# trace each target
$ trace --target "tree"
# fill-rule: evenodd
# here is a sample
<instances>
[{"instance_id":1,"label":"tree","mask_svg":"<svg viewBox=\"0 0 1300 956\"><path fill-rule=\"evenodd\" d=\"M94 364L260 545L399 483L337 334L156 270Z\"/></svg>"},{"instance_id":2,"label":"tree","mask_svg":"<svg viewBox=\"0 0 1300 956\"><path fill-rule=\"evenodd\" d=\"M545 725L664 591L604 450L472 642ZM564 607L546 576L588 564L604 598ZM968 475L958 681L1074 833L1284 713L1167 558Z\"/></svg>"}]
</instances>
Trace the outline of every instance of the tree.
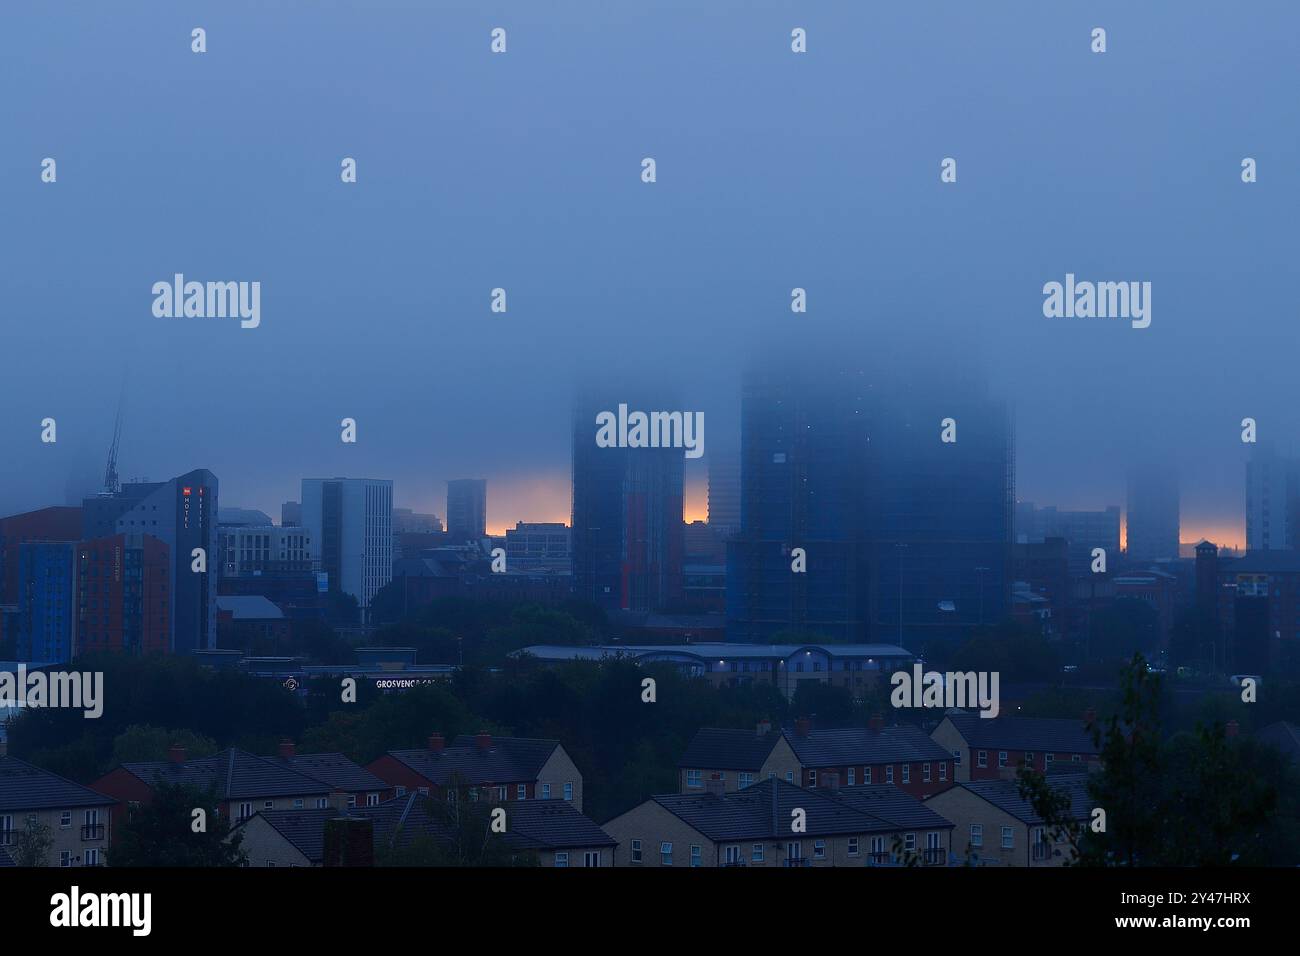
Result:
<instances>
[{"instance_id":1,"label":"tree","mask_svg":"<svg viewBox=\"0 0 1300 956\"><path fill-rule=\"evenodd\" d=\"M149 725L136 724L130 726L114 738L111 762L114 767L130 762L165 761L172 746L177 744L185 749L187 758L192 759L210 756L218 752L219 748L215 741L210 738L185 729L170 730Z\"/></svg>"},{"instance_id":2,"label":"tree","mask_svg":"<svg viewBox=\"0 0 1300 956\"><path fill-rule=\"evenodd\" d=\"M50 827L33 818L29 818L23 830L17 836L12 858L16 866L25 867L39 867L46 866L49 852L53 846L54 840Z\"/></svg>"},{"instance_id":3,"label":"tree","mask_svg":"<svg viewBox=\"0 0 1300 956\"><path fill-rule=\"evenodd\" d=\"M379 849L377 864L383 866L488 867L538 866L536 854L519 848L508 836L508 832L494 832L492 826L494 804L467 799L468 787L453 775L447 786L454 799L441 800L430 797L419 797L419 814L408 814L406 827L411 834L408 838L402 829L396 830L389 843Z\"/></svg>"},{"instance_id":4,"label":"tree","mask_svg":"<svg viewBox=\"0 0 1300 956\"><path fill-rule=\"evenodd\" d=\"M245 865L247 857L241 847L243 832L230 833L227 820L218 815L218 798L215 786L205 792L190 785L161 782L154 787L152 803L132 809L126 822L117 829L107 856L109 865L117 867L231 867ZM206 813L205 826L195 833L195 811L201 809Z\"/></svg>"}]
</instances>

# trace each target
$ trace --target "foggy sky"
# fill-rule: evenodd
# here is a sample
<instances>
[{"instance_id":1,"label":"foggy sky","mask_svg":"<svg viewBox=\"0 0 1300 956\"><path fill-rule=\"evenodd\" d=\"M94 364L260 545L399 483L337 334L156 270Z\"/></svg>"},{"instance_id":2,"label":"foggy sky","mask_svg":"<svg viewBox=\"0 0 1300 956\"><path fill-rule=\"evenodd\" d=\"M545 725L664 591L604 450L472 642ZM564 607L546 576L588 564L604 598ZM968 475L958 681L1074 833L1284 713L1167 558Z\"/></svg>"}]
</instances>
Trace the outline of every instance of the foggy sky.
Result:
<instances>
[{"instance_id":1,"label":"foggy sky","mask_svg":"<svg viewBox=\"0 0 1300 956\"><path fill-rule=\"evenodd\" d=\"M1238 423L1247 415L1284 450L1298 450L1296 210L1300 209L1300 14L1293 3L776 2L242 2L43 3L5 9L0 56L0 514L98 491L123 375L128 381L120 473L159 480L202 466L219 475L222 504L278 512L306 475L394 478L396 504L444 515L447 478L487 477L490 526L569 518L569 410L575 384L589 372L654 376L707 416L707 445L737 430L740 371L756 346L793 337L926 365L928 355L979 363L1015 411L1018 497L1063 507L1122 506L1127 466L1138 453L1170 456L1182 469L1184 529L1241 529L1246 455ZM1152 282L1152 326L1141 331L1120 320L1044 318L1042 285L1070 272L1082 280ZM196 281L261 281L261 327L243 330L236 319L155 319L150 286L179 272ZM688 510L703 515L702 468L690 463ZM509 53L489 53L489 30L507 28ZM790 289L808 289L808 314L790 313ZM359 443L339 442L341 418L358 420ZM940 160L958 159L958 183L939 183ZM808 54L790 53L792 27L808 30ZM357 184L339 182L342 157L358 160ZM39 442L43 417L58 420L58 444ZM1107 28L1108 53L1089 51L1092 27ZM190 53L192 27L207 29L208 53ZM509 312L489 312L492 288L507 289ZM58 183L40 183L40 161L57 159ZM1258 160L1259 182L1241 183L1240 161ZM658 183L639 181L645 156L657 159Z\"/></svg>"}]
</instances>

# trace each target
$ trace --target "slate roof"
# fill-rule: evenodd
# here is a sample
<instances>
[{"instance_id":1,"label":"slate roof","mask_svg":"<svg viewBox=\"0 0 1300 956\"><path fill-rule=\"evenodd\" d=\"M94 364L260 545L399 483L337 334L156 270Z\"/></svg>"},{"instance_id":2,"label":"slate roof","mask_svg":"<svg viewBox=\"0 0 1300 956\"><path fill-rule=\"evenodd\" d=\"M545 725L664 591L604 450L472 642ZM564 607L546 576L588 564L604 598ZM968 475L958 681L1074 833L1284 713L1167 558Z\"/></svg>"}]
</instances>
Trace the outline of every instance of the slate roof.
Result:
<instances>
[{"instance_id":1,"label":"slate roof","mask_svg":"<svg viewBox=\"0 0 1300 956\"><path fill-rule=\"evenodd\" d=\"M510 802L506 805L507 833L511 843L523 849L560 849L617 845L616 841L592 821L581 813L567 801L558 799Z\"/></svg>"},{"instance_id":2,"label":"slate roof","mask_svg":"<svg viewBox=\"0 0 1300 956\"><path fill-rule=\"evenodd\" d=\"M986 719L974 713L959 713L946 715L970 747L982 749L998 749L1043 752L1097 754L1098 750L1082 720L1070 719L1005 717Z\"/></svg>"},{"instance_id":3,"label":"slate roof","mask_svg":"<svg viewBox=\"0 0 1300 956\"><path fill-rule=\"evenodd\" d=\"M6 849L0 846L0 868L5 867L13 867L15 864Z\"/></svg>"},{"instance_id":4,"label":"slate roof","mask_svg":"<svg viewBox=\"0 0 1300 956\"><path fill-rule=\"evenodd\" d=\"M957 784L1018 819L1030 824L1043 823L1042 819L1033 809L1029 802L1020 796L1016 780L1000 780L973 781ZM1076 779L1069 776L1053 780L1051 785L1054 789L1067 791L1071 799L1071 816L1077 820L1089 819L1094 803L1087 791L1087 779Z\"/></svg>"},{"instance_id":5,"label":"slate roof","mask_svg":"<svg viewBox=\"0 0 1300 956\"><path fill-rule=\"evenodd\" d=\"M230 748L214 756L175 763L168 761L135 762L123 764L123 768L151 786L162 782L189 785L205 791L215 784L219 800L260 798L292 795L327 794L334 789L329 783L286 766L277 759L261 757L236 748Z\"/></svg>"},{"instance_id":6,"label":"slate roof","mask_svg":"<svg viewBox=\"0 0 1300 956\"><path fill-rule=\"evenodd\" d=\"M292 770L325 782L335 789L349 792L382 791L388 788L388 784L365 768L352 761L341 753L300 754L290 758L268 758L275 762L285 766Z\"/></svg>"},{"instance_id":7,"label":"slate roof","mask_svg":"<svg viewBox=\"0 0 1300 956\"><path fill-rule=\"evenodd\" d=\"M930 830L952 828L952 823L925 805L922 801L893 785L884 784L842 787L832 793L833 797L846 805L884 820L903 830L922 829Z\"/></svg>"},{"instance_id":8,"label":"slate roof","mask_svg":"<svg viewBox=\"0 0 1300 956\"><path fill-rule=\"evenodd\" d=\"M822 791L807 790L774 778L744 789L720 794L668 794L651 797L655 802L712 841L777 840L789 837L793 809L802 808L806 814L806 836L814 836L896 831L897 826L876 815L855 808Z\"/></svg>"},{"instance_id":9,"label":"slate roof","mask_svg":"<svg viewBox=\"0 0 1300 956\"><path fill-rule=\"evenodd\" d=\"M503 784L533 781L559 744L557 740L518 738L494 738L488 750L479 750L474 735L460 735L440 753L424 749L389 751L389 755L438 786L444 786L456 775L467 785Z\"/></svg>"},{"instance_id":10,"label":"slate roof","mask_svg":"<svg viewBox=\"0 0 1300 956\"><path fill-rule=\"evenodd\" d=\"M747 730L716 728L702 728L696 734L678 762L680 768L714 768L734 770L759 770L767 760L781 735L780 731L771 731L760 738L753 729Z\"/></svg>"},{"instance_id":11,"label":"slate roof","mask_svg":"<svg viewBox=\"0 0 1300 956\"><path fill-rule=\"evenodd\" d=\"M114 799L13 757L0 757L0 811L23 811L47 809L69 809L77 807L107 806L116 803Z\"/></svg>"},{"instance_id":12,"label":"slate roof","mask_svg":"<svg viewBox=\"0 0 1300 956\"><path fill-rule=\"evenodd\" d=\"M324 831L325 821L341 816L340 811L333 808L327 809L259 811L253 817L260 817L278 832L313 864L320 864L323 860ZM239 826L247 826L249 821L242 821Z\"/></svg>"},{"instance_id":13,"label":"slate roof","mask_svg":"<svg viewBox=\"0 0 1300 956\"><path fill-rule=\"evenodd\" d=\"M952 756L919 727L907 723L884 727L875 732L867 728L811 729L807 737L801 737L791 731L785 731L786 738L802 765L811 768L925 761L951 760Z\"/></svg>"}]
</instances>

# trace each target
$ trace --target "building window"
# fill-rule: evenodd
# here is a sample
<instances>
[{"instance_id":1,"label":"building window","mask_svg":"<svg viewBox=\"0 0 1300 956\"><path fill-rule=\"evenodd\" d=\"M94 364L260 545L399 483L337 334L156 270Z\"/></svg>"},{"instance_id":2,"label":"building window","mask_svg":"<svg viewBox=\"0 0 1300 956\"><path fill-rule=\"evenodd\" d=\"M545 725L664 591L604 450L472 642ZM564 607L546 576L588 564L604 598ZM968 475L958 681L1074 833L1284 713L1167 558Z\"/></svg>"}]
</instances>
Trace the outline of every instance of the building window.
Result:
<instances>
[{"instance_id":1,"label":"building window","mask_svg":"<svg viewBox=\"0 0 1300 956\"><path fill-rule=\"evenodd\" d=\"M1071 757L1071 762L1081 762L1081 755L1077 754L1073 754Z\"/></svg>"},{"instance_id":2,"label":"building window","mask_svg":"<svg viewBox=\"0 0 1300 956\"><path fill-rule=\"evenodd\" d=\"M809 770L809 787L817 787L817 770Z\"/></svg>"},{"instance_id":3,"label":"building window","mask_svg":"<svg viewBox=\"0 0 1300 956\"><path fill-rule=\"evenodd\" d=\"M642 861L642 847L641 840L637 839L631 840L631 862L639 865Z\"/></svg>"},{"instance_id":4,"label":"building window","mask_svg":"<svg viewBox=\"0 0 1300 956\"><path fill-rule=\"evenodd\" d=\"M859 842L857 837L852 837L848 839L847 852L849 856L857 856L859 851Z\"/></svg>"},{"instance_id":5,"label":"building window","mask_svg":"<svg viewBox=\"0 0 1300 956\"><path fill-rule=\"evenodd\" d=\"M564 783L564 799L570 802L573 798L574 788L572 783Z\"/></svg>"},{"instance_id":6,"label":"building window","mask_svg":"<svg viewBox=\"0 0 1300 956\"><path fill-rule=\"evenodd\" d=\"M753 773L740 773L738 776L738 789L745 789L753 784Z\"/></svg>"},{"instance_id":7,"label":"building window","mask_svg":"<svg viewBox=\"0 0 1300 956\"><path fill-rule=\"evenodd\" d=\"M956 766L960 766L962 758L961 751L959 750L953 750L954 764Z\"/></svg>"},{"instance_id":8,"label":"building window","mask_svg":"<svg viewBox=\"0 0 1300 956\"><path fill-rule=\"evenodd\" d=\"M1045 763L1049 764L1054 762L1054 754L1048 752L1045 756Z\"/></svg>"},{"instance_id":9,"label":"building window","mask_svg":"<svg viewBox=\"0 0 1300 956\"><path fill-rule=\"evenodd\" d=\"M542 784L542 799L551 799L551 784Z\"/></svg>"},{"instance_id":10,"label":"building window","mask_svg":"<svg viewBox=\"0 0 1300 956\"><path fill-rule=\"evenodd\" d=\"M891 785L894 781L894 768L892 764L886 766L885 782Z\"/></svg>"},{"instance_id":11,"label":"building window","mask_svg":"<svg viewBox=\"0 0 1300 956\"><path fill-rule=\"evenodd\" d=\"M395 786L395 795L398 797L402 797L407 795L407 788L404 786Z\"/></svg>"},{"instance_id":12,"label":"building window","mask_svg":"<svg viewBox=\"0 0 1300 956\"><path fill-rule=\"evenodd\" d=\"M816 840L814 843L814 859L824 860L826 856L826 847L825 840Z\"/></svg>"},{"instance_id":13,"label":"building window","mask_svg":"<svg viewBox=\"0 0 1300 956\"><path fill-rule=\"evenodd\" d=\"M98 848L90 848L85 851L84 858L84 866L98 866L100 862Z\"/></svg>"},{"instance_id":14,"label":"building window","mask_svg":"<svg viewBox=\"0 0 1300 956\"><path fill-rule=\"evenodd\" d=\"M702 849L700 845L690 845L690 867L700 867L702 864Z\"/></svg>"},{"instance_id":15,"label":"building window","mask_svg":"<svg viewBox=\"0 0 1300 956\"><path fill-rule=\"evenodd\" d=\"M970 828L970 846L976 848L982 848L983 844L983 829L981 824L972 824Z\"/></svg>"},{"instance_id":16,"label":"building window","mask_svg":"<svg viewBox=\"0 0 1300 956\"><path fill-rule=\"evenodd\" d=\"M1014 841L1013 828L1009 826L1003 826L1001 829L1002 849L1012 849L1014 846Z\"/></svg>"},{"instance_id":17,"label":"building window","mask_svg":"<svg viewBox=\"0 0 1300 956\"><path fill-rule=\"evenodd\" d=\"M380 802L380 793L370 793L367 796L366 806L371 807L378 806Z\"/></svg>"},{"instance_id":18,"label":"building window","mask_svg":"<svg viewBox=\"0 0 1300 956\"><path fill-rule=\"evenodd\" d=\"M686 771L687 781L687 786L697 788L702 786L702 771L699 769L689 769Z\"/></svg>"},{"instance_id":19,"label":"building window","mask_svg":"<svg viewBox=\"0 0 1300 956\"><path fill-rule=\"evenodd\" d=\"M864 767L863 776L863 783L867 785L872 784L872 768L870 766Z\"/></svg>"},{"instance_id":20,"label":"building window","mask_svg":"<svg viewBox=\"0 0 1300 956\"><path fill-rule=\"evenodd\" d=\"M584 867L600 867L600 850L590 850L584 852Z\"/></svg>"},{"instance_id":21,"label":"building window","mask_svg":"<svg viewBox=\"0 0 1300 956\"><path fill-rule=\"evenodd\" d=\"M735 866L744 862L741 852L741 847L738 845L730 845L725 848L725 856L726 864L730 866Z\"/></svg>"},{"instance_id":22,"label":"building window","mask_svg":"<svg viewBox=\"0 0 1300 956\"><path fill-rule=\"evenodd\" d=\"M916 834L911 832L910 832L905 835L905 850L910 851L914 851L916 847Z\"/></svg>"},{"instance_id":23,"label":"building window","mask_svg":"<svg viewBox=\"0 0 1300 956\"><path fill-rule=\"evenodd\" d=\"M316 806L317 809L326 809L328 806L328 798L322 797L318 798L317 797Z\"/></svg>"},{"instance_id":24,"label":"building window","mask_svg":"<svg viewBox=\"0 0 1300 956\"><path fill-rule=\"evenodd\" d=\"M554 866L557 868L568 868L568 852L556 852L554 858Z\"/></svg>"},{"instance_id":25,"label":"building window","mask_svg":"<svg viewBox=\"0 0 1300 956\"><path fill-rule=\"evenodd\" d=\"M498 801L506 801L508 798L508 786L498 786L497 791L497 797Z\"/></svg>"},{"instance_id":26,"label":"building window","mask_svg":"<svg viewBox=\"0 0 1300 956\"><path fill-rule=\"evenodd\" d=\"M347 800L347 806L350 808L355 808L357 804L357 798L355 794L349 794Z\"/></svg>"},{"instance_id":27,"label":"building window","mask_svg":"<svg viewBox=\"0 0 1300 956\"><path fill-rule=\"evenodd\" d=\"M1001 768L1006 766L1007 762L1007 751L999 751L998 760L998 766Z\"/></svg>"},{"instance_id":28,"label":"building window","mask_svg":"<svg viewBox=\"0 0 1300 956\"><path fill-rule=\"evenodd\" d=\"M752 845L751 862L756 863L764 862L764 845L761 843L756 843Z\"/></svg>"},{"instance_id":29,"label":"building window","mask_svg":"<svg viewBox=\"0 0 1300 956\"><path fill-rule=\"evenodd\" d=\"M252 814L252 806L251 802L240 802L238 810L238 819L241 821L248 819Z\"/></svg>"},{"instance_id":30,"label":"building window","mask_svg":"<svg viewBox=\"0 0 1300 956\"><path fill-rule=\"evenodd\" d=\"M293 809L303 809L304 805L304 800L301 798L296 798L293 803Z\"/></svg>"},{"instance_id":31,"label":"building window","mask_svg":"<svg viewBox=\"0 0 1300 956\"><path fill-rule=\"evenodd\" d=\"M851 767L847 768L846 777L846 786L855 786L855 772L856 768Z\"/></svg>"},{"instance_id":32,"label":"building window","mask_svg":"<svg viewBox=\"0 0 1300 956\"><path fill-rule=\"evenodd\" d=\"M71 867L71 851L67 850L60 851L60 867Z\"/></svg>"},{"instance_id":33,"label":"building window","mask_svg":"<svg viewBox=\"0 0 1300 956\"><path fill-rule=\"evenodd\" d=\"M660 851L661 857L661 866L672 866L673 844L670 842L662 842Z\"/></svg>"},{"instance_id":34,"label":"building window","mask_svg":"<svg viewBox=\"0 0 1300 956\"><path fill-rule=\"evenodd\" d=\"M923 772L923 782L927 783L931 782L931 763L924 763L922 768Z\"/></svg>"},{"instance_id":35,"label":"building window","mask_svg":"<svg viewBox=\"0 0 1300 956\"><path fill-rule=\"evenodd\" d=\"M977 764L979 768L987 768L987 751L981 750L978 753L978 759Z\"/></svg>"},{"instance_id":36,"label":"building window","mask_svg":"<svg viewBox=\"0 0 1300 956\"><path fill-rule=\"evenodd\" d=\"M940 782L947 782L947 762L939 762L939 778Z\"/></svg>"},{"instance_id":37,"label":"building window","mask_svg":"<svg viewBox=\"0 0 1300 956\"><path fill-rule=\"evenodd\" d=\"M902 782L905 784L910 783L910 764L902 764Z\"/></svg>"},{"instance_id":38,"label":"building window","mask_svg":"<svg viewBox=\"0 0 1300 956\"><path fill-rule=\"evenodd\" d=\"M70 828L72 823L72 813L69 809L61 812L60 819L60 828Z\"/></svg>"},{"instance_id":39,"label":"building window","mask_svg":"<svg viewBox=\"0 0 1300 956\"><path fill-rule=\"evenodd\" d=\"M786 782L793 783L793 771L786 771Z\"/></svg>"},{"instance_id":40,"label":"building window","mask_svg":"<svg viewBox=\"0 0 1300 956\"><path fill-rule=\"evenodd\" d=\"M527 788L526 784L518 784L516 791L516 799L520 801L526 800L527 792Z\"/></svg>"},{"instance_id":41,"label":"building window","mask_svg":"<svg viewBox=\"0 0 1300 956\"><path fill-rule=\"evenodd\" d=\"M801 843L798 841L791 841L787 843L787 862L794 862L804 859L802 858Z\"/></svg>"},{"instance_id":42,"label":"building window","mask_svg":"<svg viewBox=\"0 0 1300 956\"><path fill-rule=\"evenodd\" d=\"M1032 770L1034 767L1034 752L1026 752L1024 756L1024 764Z\"/></svg>"}]
</instances>

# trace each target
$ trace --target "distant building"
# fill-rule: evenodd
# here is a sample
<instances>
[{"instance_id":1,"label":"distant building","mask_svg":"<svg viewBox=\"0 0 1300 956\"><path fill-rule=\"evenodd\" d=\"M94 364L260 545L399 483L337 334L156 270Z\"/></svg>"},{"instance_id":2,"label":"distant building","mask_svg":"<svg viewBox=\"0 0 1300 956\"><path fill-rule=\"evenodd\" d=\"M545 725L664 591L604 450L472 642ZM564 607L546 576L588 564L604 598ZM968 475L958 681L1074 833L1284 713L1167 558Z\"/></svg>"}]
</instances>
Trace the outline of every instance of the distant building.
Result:
<instances>
[{"instance_id":1,"label":"distant building","mask_svg":"<svg viewBox=\"0 0 1300 956\"><path fill-rule=\"evenodd\" d=\"M302 479L302 525L306 530L331 588L355 596L364 622L368 620L371 599L392 577L392 514L393 484L391 480L337 478L333 479Z\"/></svg>"},{"instance_id":2,"label":"distant building","mask_svg":"<svg viewBox=\"0 0 1300 956\"><path fill-rule=\"evenodd\" d=\"M104 651L112 651L138 655L170 652L171 591L170 586L174 567L166 541L139 531L80 542L76 549L77 632L76 649L77 654Z\"/></svg>"},{"instance_id":3,"label":"distant building","mask_svg":"<svg viewBox=\"0 0 1300 956\"><path fill-rule=\"evenodd\" d=\"M487 482L483 479L459 479L447 481L447 531L453 542L459 544L469 541L477 541L486 536L487 506Z\"/></svg>"},{"instance_id":4,"label":"distant building","mask_svg":"<svg viewBox=\"0 0 1300 956\"><path fill-rule=\"evenodd\" d=\"M567 575L571 573L571 535L568 527L562 523L533 523L517 522L515 528L506 530L505 545L508 570L535 573L545 573Z\"/></svg>"},{"instance_id":5,"label":"distant building","mask_svg":"<svg viewBox=\"0 0 1300 956\"><path fill-rule=\"evenodd\" d=\"M1300 460L1277 455L1271 442L1263 442L1255 445L1247 465L1246 481L1246 546L1248 551L1257 551L1300 548Z\"/></svg>"},{"instance_id":6,"label":"distant building","mask_svg":"<svg viewBox=\"0 0 1300 956\"><path fill-rule=\"evenodd\" d=\"M1130 562L1148 562L1179 557L1179 539L1180 519L1179 488L1176 470L1169 464L1152 463L1133 468L1129 478L1126 522L1127 556Z\"/></svg>"},{"instance_id":7,"label":"distant building","mask_svg":"<svg viewBox=\"0 0 1300 956\"><path fill-rule=\"evenodd\" d=\"M393 508L393 528L394 534L420 533L439 533L443 531L442 521L437 515L433 514L418 513L408 508Z\"/></svg>"},{"instance_id":8,"label":"distant building","mask_svg":"<svg viewBox=\"0 0 1300 956\"><path fill-rule=\"evenodd\" d=\"M81 509L74 507L53 507L0 518L0 634L0 638L12 643L17 660L66 663L75 651L75 573L74 556L82 519Z\"/></svg>"},{"instance_id":9,"label":"distant building","mask_svg":"<svg viewBox=\"0 0 1300 956\"><path fill-rule=\"evenodd\" d=\"M585 394L576 402L572 424L572 552L574 596L609 610L654 611L679 601L682 591L684 475L684 453L681 448L601 447L597 444L596 415L618 407L621 401ZM661 403L637 403L633 407L663 407Z\"/></svg>"},{"instance_id":10,"label":"distant building","mask_svg":"<svg viewBox=\"0 0 1300 956\"><path fill-rule=\"evenodd\" d=\"M738 448L718 443L711 446L707 453L708 469L708 524L721 541L741 530L741 460Z\"/></svg>"},{"instance_id":11,"label":"distant building","mask_svg":"<svg viewBox=\"0 0 1300 956\"><path fill-rule=\"evenodd\" d=\"M1040 543L1052 538L1063 538L1067 542L1070 574L1078 577L1090 573L1094 550L1098 548L1105 550L1108 562L1117 560L1121 552L1121 509L1115 505L1100 511L1062 511L1053 506L1036 508L1032 502L1019 502L1016 507L1016 543Z\"/></svg>"},{"instance_id":12,"label":"distant building","mask_svg":"<svg viewBox=\"0 0 1300 956\"><path fill-rule=\"evenodd\" d=\"M217 536L218 480L209 470L197 469L161 483L126 483L118 493L83 500L83 539L100 539L122 534L145 534L162 540L168 547L170 569L168 584L170 649L177 654L216 647L216 584L219 561ZM202 549L209 567L207 573L197 573L192 569L195 549Z\"/></svg>"},{"instance_id":13,"label":"distant building","mask_svg":"<svg viewBox=\"0 0 1300 956\"><path fill-rule=\"evenodd\" d=\"M302 522L302 507L300 502L294 501L289 501L282 504L281 513L281 526L288 527L301 526Z\"/></svg>"},{"instance_id":14,"label":"distant building","mask_svg":"<svg viewBox=\"0 0 1300 956\"><path fill-rule=\"evenodd\" d=\"M1088 730L1096 715L1090 712L1080 720L1007 717L985 718L976 713L949 712L931 734L934 741L954 757L956 768L956 780L960 782L1013 778L1020 764L1046 773L1054 762L1072 762L1095 766L1099 759L1097 746Z\"/></svg>"},{"instance_id":15,"label":"distant building","mask_svg":"<svg viewBox=\"0 0 1300 956\"><path fill-rule=\"evenodd\" d=\"M272 571L310 571L316 568L318 561L310 533L302 527L266 525L229 525L222 523L218 528L219 575L223 577Z\"/></svg>"}]
</instances>

